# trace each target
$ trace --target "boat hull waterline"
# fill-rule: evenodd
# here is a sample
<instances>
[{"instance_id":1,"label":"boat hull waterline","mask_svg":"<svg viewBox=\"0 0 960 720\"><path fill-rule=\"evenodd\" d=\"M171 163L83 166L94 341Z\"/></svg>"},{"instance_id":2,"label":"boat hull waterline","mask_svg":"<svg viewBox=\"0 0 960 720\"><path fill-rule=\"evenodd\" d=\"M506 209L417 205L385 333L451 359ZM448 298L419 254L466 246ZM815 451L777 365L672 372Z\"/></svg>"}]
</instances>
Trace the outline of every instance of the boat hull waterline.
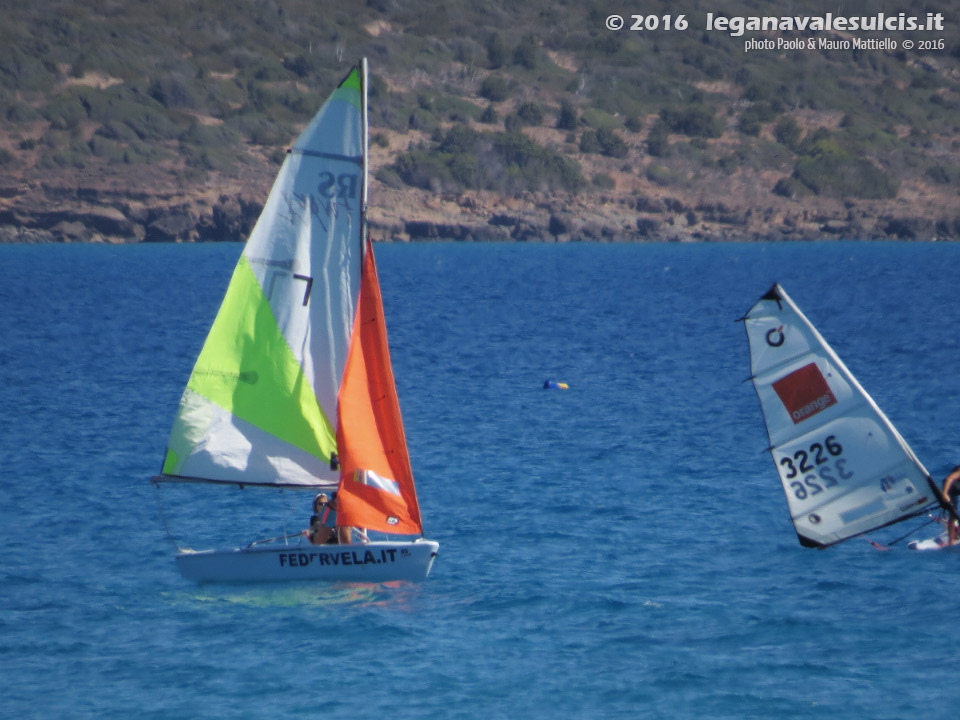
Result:
<instances>
[{"instance_id":1,"label":"boat hull waterline","mask_svg":"<svg viewBox=\"0 0 960 720\"><path fill-rule=\"evenodd\" d=\"M943 531L939 536L922 540L916 540L912 541L908 544L908 548L912 550L924 551L939 550L949 550L953 551L960 550L960 544L950 545L947 531Z\"/></svg>"},{"instance_id":2,"label":"boat hull waterline","mask_svg":"<svg viewBox=\"0 0 960 720\"><path fill-rule=\"evenodd\" d=\"M277 544L201 551L183 550L175 557L181 573L185 578L199 582L244 582L316 580L358 582L423 581L429 574L440 545L435 541L418 540L413 542L374 542L344 545Z\"/></svg>"}]
</instances>

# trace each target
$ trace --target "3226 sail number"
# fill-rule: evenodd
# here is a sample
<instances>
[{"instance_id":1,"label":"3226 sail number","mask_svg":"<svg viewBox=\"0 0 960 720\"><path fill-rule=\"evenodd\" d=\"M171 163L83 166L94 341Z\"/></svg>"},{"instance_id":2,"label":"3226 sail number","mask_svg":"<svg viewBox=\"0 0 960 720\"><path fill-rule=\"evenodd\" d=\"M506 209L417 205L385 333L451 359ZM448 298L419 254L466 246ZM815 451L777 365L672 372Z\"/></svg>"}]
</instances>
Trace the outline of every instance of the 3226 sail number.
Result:
<instances>
[{"instance_id":1,"label":"3226 sail number","mask_svg":"<svg viewBox=\"0 0 960 720\"><path fill-rule=\"evenodd\" d=\"M797 479L789 484L797 499L804 500L839 484L841 480L853 478L853 473L845 468L846 460L841 457L844 450L834 435L829 435L823 443L817 442L811 444L808 449L802 449L795 451L792 457L788 456L782 457L778 463L786 470L783 474L784 480Z\"/></svg>"}]
</instances>

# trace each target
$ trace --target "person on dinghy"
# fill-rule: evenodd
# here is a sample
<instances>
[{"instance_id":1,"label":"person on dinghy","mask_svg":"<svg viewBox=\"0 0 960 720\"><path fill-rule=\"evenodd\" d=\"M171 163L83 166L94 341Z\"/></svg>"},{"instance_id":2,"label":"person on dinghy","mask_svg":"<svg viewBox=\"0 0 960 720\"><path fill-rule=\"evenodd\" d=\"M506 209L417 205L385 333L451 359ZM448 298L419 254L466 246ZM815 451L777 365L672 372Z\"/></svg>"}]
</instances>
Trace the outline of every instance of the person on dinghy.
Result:
<instances>
[{"instance_id":1,"label":"person on dinghy","mask_svg":"<svg viewBox=\"0 0 960 720\"><path fill-rule=\"evenodd\" d=\"M332 499L324 493L320 493L314 497L313 506L313 513L310 519L310 528L303 533L312 544L319 545L337 543L336 529L327 522L332 512L336 512L336 496Z\"/></svg>"},{"instance_id":2,"label":"person on dinghy","mask_svg":"<svg viewBox=\"0 0 960 720\"><path fill-rule=\"evenodd\" d=\"M943 482L942 493L944 501L949 504L953 511L949 513L948 522L948 529L949 545L957 544L958 532L957 519L958 497L960 497L960 477L960 465L957 465L946 477Z\"/></svg>"}]
</instances>

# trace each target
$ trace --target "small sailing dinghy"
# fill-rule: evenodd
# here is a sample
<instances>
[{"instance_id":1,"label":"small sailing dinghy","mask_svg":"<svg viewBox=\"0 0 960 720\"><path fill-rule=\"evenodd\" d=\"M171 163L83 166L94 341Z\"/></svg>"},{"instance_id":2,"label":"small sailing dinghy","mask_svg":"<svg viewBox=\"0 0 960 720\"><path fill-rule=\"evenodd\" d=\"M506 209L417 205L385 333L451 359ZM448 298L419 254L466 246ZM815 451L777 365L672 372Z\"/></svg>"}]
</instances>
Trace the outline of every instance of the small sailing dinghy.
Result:
<instances>
[{"instance_id":1,"label":"small sailing dinghy","mask_svg":"<svg viewBox=\"0 0 960 720\"><path fill-rule=\"evenodd\" d=\"M770 442L770 450L779 473L798 540L805 547L825 547L931 511L941 505L939 489L900 434L818 332L779 285L774 285L743 318L749 343L753 384L758 395Z\"/></svg>"},{"instance_id":2,"label":"small sailing dinghy","mask_svg":"<svg viewBox=\"0 0 960 720\"><path fill-rule=\"evenodd\" d=\"M181 398L158 482L188 482L321 490L336 496L336 544L313 545L304 534L239 547L199 551L181 548L175 559L184 577L203 582L314 580L370 581L421 580L428 576L439 546L425 539L391 366L373 247L367 235L367 67L364 59L341 82L291 148L235 269L223 301Z\"/></svg>"}]
</instances>

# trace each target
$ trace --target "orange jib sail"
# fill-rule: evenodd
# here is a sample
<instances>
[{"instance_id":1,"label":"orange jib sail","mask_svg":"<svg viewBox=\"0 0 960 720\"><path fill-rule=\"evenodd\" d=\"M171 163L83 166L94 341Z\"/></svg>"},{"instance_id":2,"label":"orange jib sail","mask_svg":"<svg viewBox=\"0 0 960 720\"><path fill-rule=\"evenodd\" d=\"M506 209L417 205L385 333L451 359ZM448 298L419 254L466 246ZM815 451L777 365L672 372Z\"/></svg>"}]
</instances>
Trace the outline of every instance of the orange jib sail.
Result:
<instances>
[{"instance_id":1,"label":"orange jib sail","mask_svg":"<svg viewBox=\"0 0 960 720\"><path fill-rule=\"evenodd\" d=\"M337 442L341 471L338 495L337 525L343 527L359 527L382 532L404 534L422 534L421 520L390 360L382 303L372 244L368 241L362 270L360 294L345 368L338 396Z\"/></svg>"}]
</instances>

